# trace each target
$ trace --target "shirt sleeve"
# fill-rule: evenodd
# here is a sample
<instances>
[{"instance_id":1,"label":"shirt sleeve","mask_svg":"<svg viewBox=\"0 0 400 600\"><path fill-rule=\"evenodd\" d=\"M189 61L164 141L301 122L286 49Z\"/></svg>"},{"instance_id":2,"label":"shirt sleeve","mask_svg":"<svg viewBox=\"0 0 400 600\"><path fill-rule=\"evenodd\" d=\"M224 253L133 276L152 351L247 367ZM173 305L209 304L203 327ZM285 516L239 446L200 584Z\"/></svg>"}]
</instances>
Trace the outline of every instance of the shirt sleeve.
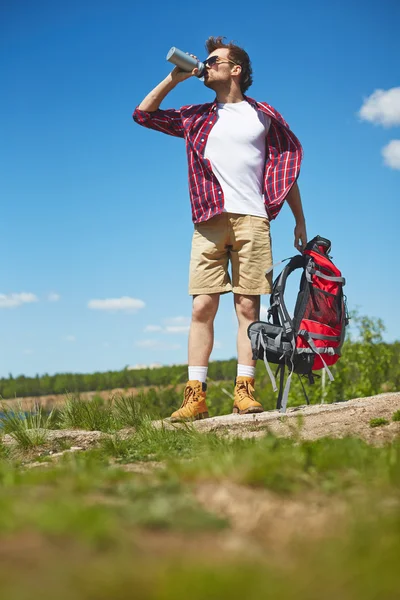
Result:
<instances>
[{"instance_id":1,"label":"shirt sleeve","mask_svg":"<svg viewBox=\"0 0 400 600\"><path fill-rule=\"evenodd\" d=\"M181 110L171 109L164 110L160 109L150 112L140 110L136 108L133 114L133 118L136 123L145 127L156 130L169 135L184 138L184 129L182 123Z\"/></svg>"}]
</instances>

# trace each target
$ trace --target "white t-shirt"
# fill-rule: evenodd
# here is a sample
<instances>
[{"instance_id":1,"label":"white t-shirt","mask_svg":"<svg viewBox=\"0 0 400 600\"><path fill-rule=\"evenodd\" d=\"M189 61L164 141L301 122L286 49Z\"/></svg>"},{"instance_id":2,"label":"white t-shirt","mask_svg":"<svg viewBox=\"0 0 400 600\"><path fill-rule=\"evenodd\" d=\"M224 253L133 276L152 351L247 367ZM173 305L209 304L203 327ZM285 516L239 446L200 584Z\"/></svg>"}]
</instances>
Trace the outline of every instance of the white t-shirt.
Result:
<instances>
[{"instance_id":1,"label":"white t-shirt","mask_svg":"<svg viewBox=\"0 0 400 600\"><path fill-rule=\"evenodd\" d=\"M207 142L204 157L210 160L213 171L222 188L224 196L224 212L267 217L263 196L263 185L266 151L266 136L270 126L271 120L266 114L253 108L246 100L238 103L218 103L217 110L217 121L210 132Z\"/></svg>"}]
</instances>

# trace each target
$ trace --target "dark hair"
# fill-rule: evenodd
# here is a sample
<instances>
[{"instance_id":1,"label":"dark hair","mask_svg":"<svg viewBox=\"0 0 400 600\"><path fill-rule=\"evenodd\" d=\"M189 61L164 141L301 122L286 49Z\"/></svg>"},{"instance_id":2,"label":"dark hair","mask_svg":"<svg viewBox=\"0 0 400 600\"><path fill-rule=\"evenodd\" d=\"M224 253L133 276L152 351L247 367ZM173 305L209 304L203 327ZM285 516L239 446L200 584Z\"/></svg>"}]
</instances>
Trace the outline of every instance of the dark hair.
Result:
<instances>
[{"instance_id":1,"label":"dark hair","mask_svg":"<svg viewBox=\"0 0 400 600\"><path fill-rule=\"evenodd\" d=\"M229 49L229 59L233 61L241 66L240 87L243 94L250 87L253 81L252 76L252 70L250 58L246 51L232 42L224 43L225 37L220 36L216 37L211 36L206 41L205 47L208 53L209 54L215 50L221 48L225 48Z\"/></svg>"}]
</instances>

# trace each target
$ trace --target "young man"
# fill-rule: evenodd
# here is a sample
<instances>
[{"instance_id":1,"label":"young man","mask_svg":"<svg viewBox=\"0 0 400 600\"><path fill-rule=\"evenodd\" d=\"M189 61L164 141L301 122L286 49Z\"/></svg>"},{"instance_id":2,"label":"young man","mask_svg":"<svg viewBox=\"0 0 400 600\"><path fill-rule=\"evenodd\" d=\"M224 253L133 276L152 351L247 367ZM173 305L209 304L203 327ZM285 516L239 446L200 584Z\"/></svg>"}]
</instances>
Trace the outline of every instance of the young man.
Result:
<instances>
[{"instance_id":1,"label":"young man","mask_svg":"<svg viewBox=\"0 0 400 600\"><path fill-rule=\"evenodd\" d=\"M271 276L266 277L265 272L272 264L270 237L270 220L275 219L286 199L295 217L294 245L301 252L307 242L306 228L297 180L303 153L300 143L280 114L268 104L256 101L244 95L252 82L252 70L248 54L234 43L224 43L224 38L210 38L206 42L207 53L204 85L217 93L214 102L167 110L159 109L161 102L174 87L197 73L197 68L188 74L177 67L136 107L133 118L139 124L186 140L189 171L189 187L194 227L190 265L189 293L193 298L188 354L189 375L181 408L173 413L171 419L175 421L208 417L206 402L206 381L209 358L213 347L214 330L213 326L219 303L220 294L232 291L238 322L237 350L238 362L235 386L233 411L242 414L264 411L261 405L253 397L255 368L247 332L248 325L259 318L260 296L271 292ZM231 261L232 278L227 271Z\"/></svg>"}]
</instances>

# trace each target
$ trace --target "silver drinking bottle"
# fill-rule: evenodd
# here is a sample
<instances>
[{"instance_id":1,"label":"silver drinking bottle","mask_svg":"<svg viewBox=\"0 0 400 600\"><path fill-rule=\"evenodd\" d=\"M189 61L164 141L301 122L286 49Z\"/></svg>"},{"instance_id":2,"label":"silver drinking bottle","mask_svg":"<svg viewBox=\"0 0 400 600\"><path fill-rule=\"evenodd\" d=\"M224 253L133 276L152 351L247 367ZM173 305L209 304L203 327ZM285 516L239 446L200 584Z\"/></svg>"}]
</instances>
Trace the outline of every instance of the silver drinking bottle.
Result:
<instances>
[{"instance_id":1,"label":"silver drinking bottle","mask_svg":"<svg viewBox=\"0 0 400 600\"><path fill-rule=\"evenodd\" d=\"M198 68L199 72L198 71L197 77L201 78L204 73L205 67L203 63L197 60L175 47L172 47L169 51L166 57L167 60L177 66L184 71L191 72L194 68Z\"/></svg>"}]
</instances>

